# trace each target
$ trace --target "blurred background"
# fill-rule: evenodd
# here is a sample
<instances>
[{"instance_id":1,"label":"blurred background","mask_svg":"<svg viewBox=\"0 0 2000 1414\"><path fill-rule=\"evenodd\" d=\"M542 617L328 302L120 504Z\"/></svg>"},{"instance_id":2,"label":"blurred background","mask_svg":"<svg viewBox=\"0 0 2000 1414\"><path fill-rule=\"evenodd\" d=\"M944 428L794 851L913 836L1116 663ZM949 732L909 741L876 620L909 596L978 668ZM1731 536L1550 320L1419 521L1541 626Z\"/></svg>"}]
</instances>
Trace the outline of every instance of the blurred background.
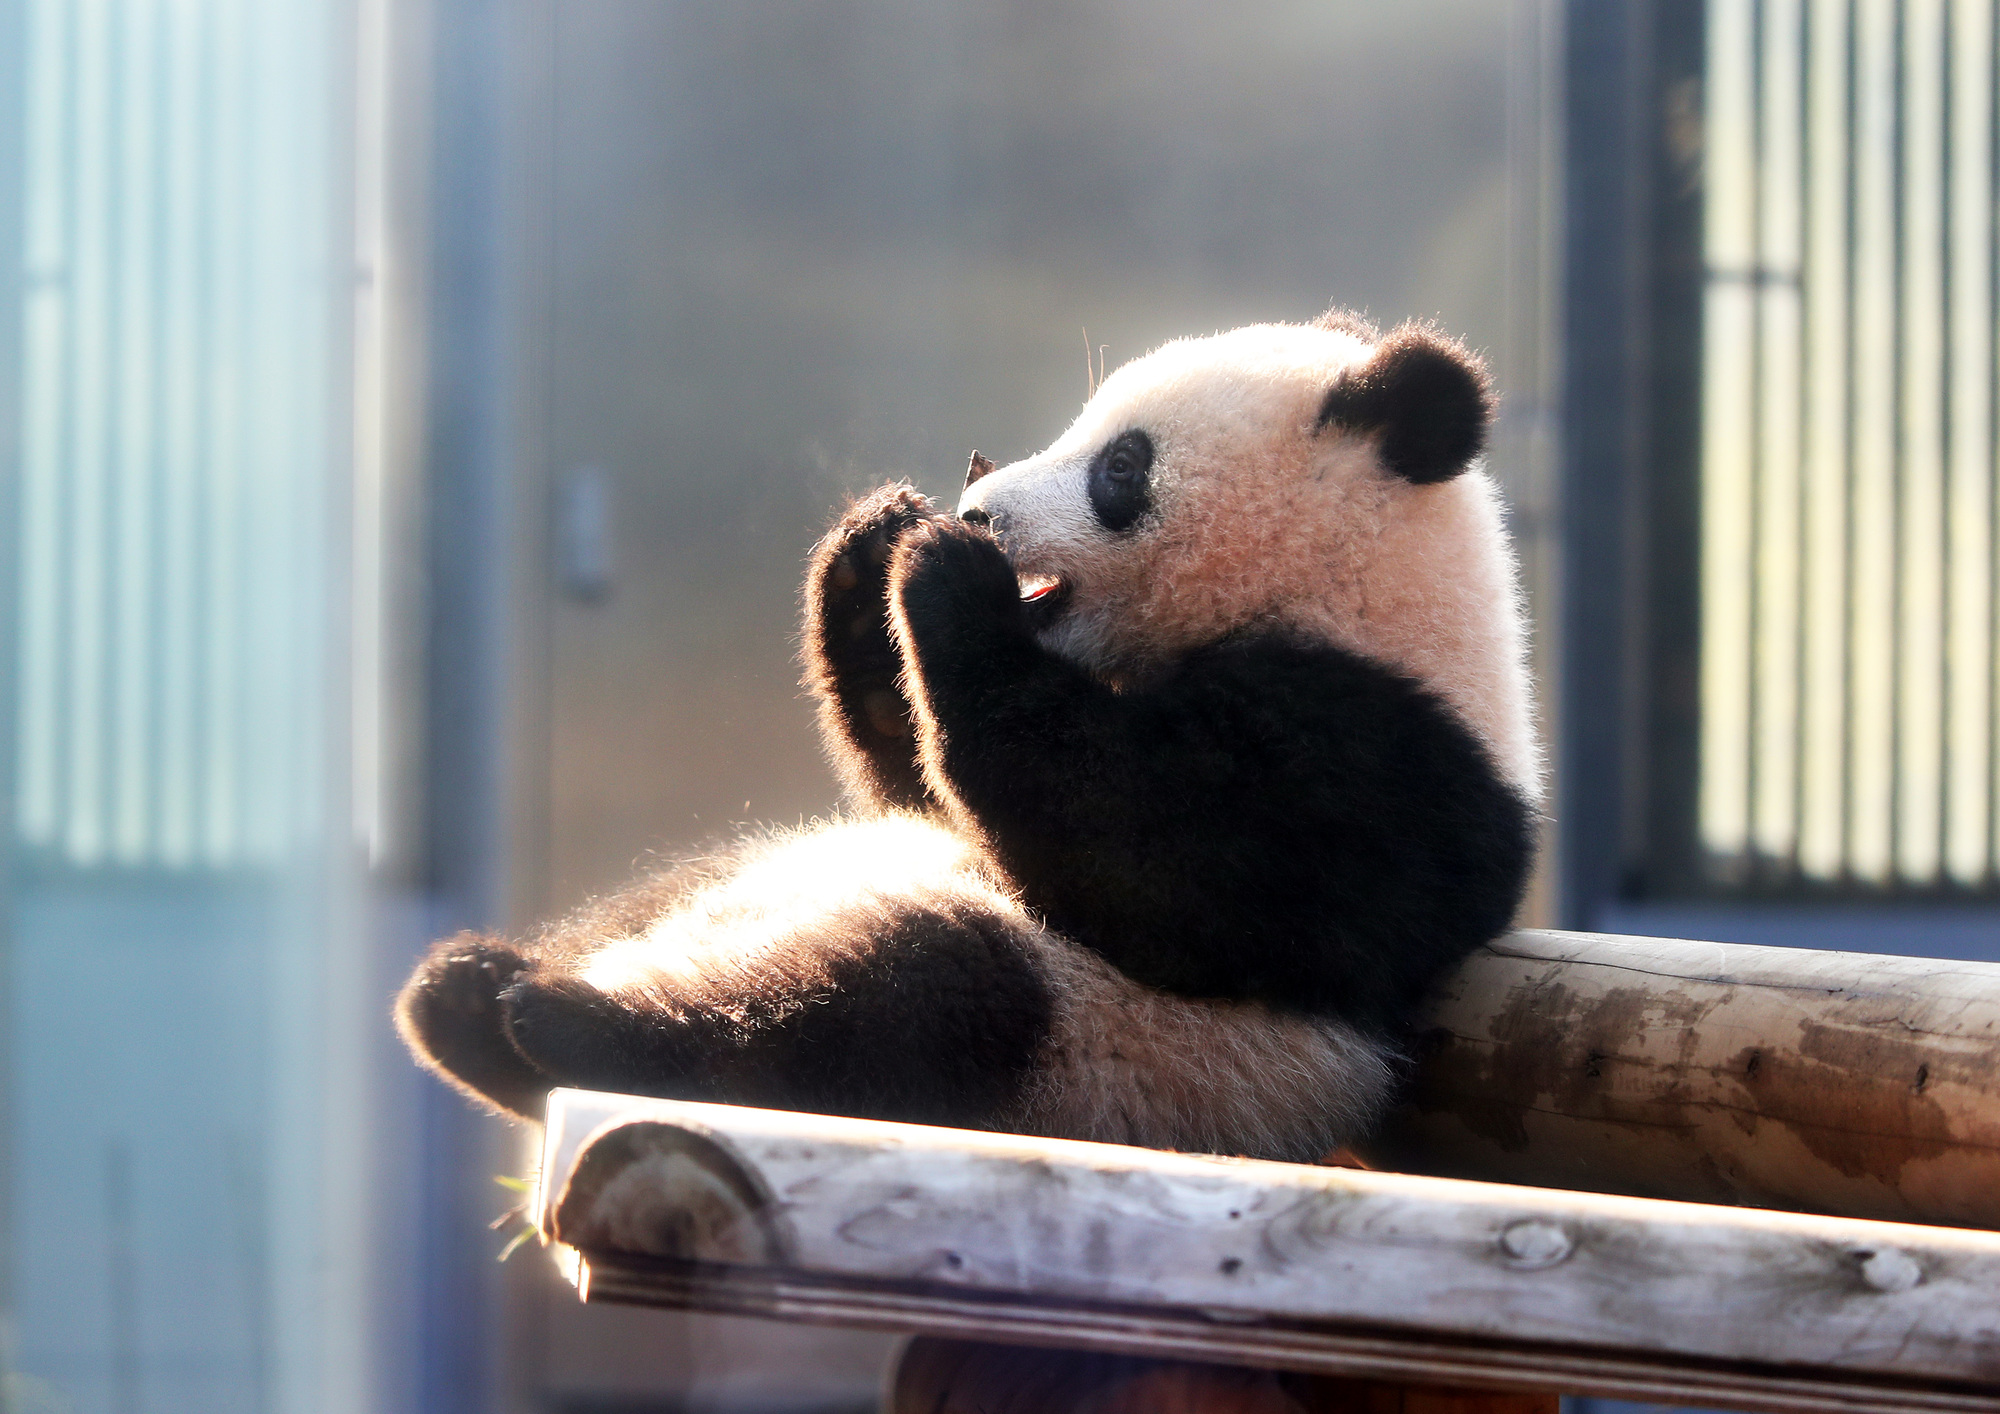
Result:
<instances>
[{"instance_id":1,"label":"blurred background","mask_svg":"<svg viewBox=\"0 0 2000 1414\"><path fill-rule=\"evenodd\" d=\"M1534 924L2000 959L1996 612L1996 27L1993 0L1240 0L1227 8L1165 0L0 0L0 356L0 1414L864 1410L888 1346L874 1336L579 1306L532 1248L496 1263L529 1140L421 1077L388 1033L388 998L426 941L459 926L519 927L747 821L795 821L835 802L796 681L794 603L804 552L847 494L898 476L951 497L973 446L1004 462L1051 441L1085 398L1087 348L1116 365L1171 336L1355 305L1382 322L1434 317L1490 357L1504 398L1493 455L1525 563L1555 788Z\"/></svg>"}]
</instances>

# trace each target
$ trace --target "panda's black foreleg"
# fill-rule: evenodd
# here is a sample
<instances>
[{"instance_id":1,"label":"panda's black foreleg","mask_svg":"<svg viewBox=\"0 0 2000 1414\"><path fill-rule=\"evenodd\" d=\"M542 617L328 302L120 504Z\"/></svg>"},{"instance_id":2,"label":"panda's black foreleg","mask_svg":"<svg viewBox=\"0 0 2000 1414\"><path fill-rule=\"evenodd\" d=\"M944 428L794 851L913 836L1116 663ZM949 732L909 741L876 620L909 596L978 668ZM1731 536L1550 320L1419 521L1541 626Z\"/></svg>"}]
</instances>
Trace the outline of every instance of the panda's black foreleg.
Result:
<instances>
[{"instance_id":1,"label":"panda's black foreleg","mask_svg":"<svg viewBox=\"0 0 2000 1414\"><path fill-rule=\"evenodd\" d=\"M818 700L820 728L830 756L849 788L866 801L907 810L932 807L917 761L910 706L899 683L903 664L890 634L886 599L889 561L899 538L913 526L942 518L942 513L911 486L887 485L856 502L813 550L807 575L802 636L807 685Z\"/></svg>"},{"instance_id":2,"label":"panda's black foreleg","mask_svg":"<svg viewBox=\"0 0 2000 1414\"><path fill-rule=\"evenodd\" d=\"M1507 928L1531 863L1532 817L1469 730L1414 681L1333 647L1268 632L1203 649L1149 683L1120 692L1036 643L1011 569L991 536L966 525L922 526L900 543L892 573L894 625L907 658L922 761L934 793L1006 871L1026 902L1062 934L1096 951L1136 980L1181 995L1249 998L1376 1027L1393 1025L1440 969Z\"/></svg>"}]
</instances>

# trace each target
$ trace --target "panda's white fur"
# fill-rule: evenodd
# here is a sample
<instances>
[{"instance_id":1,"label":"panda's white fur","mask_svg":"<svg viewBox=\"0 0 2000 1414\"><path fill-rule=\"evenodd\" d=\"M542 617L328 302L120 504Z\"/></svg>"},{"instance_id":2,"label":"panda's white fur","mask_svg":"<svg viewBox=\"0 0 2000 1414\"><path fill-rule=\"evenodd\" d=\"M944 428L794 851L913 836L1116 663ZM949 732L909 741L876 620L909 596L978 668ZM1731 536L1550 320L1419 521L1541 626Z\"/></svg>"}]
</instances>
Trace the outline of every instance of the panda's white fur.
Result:
<instances>
[{"instance_id":1,"label":"panda's white fur","mask_svg":"<svg viewBox=\"0 0 2000 1414\"><path fill-rule=\"evenodd\" d=\"M903 539L823 544L808 589L808 656L830 748L864 803L859 813L755 838L725 857L635 886L517 945L464 936L437 947L399 1002L398 1024L421 1060L469 1092L524 1114L551 1082L910 1115L897 1105L814 1092L809 1074L773 1075L759 1040L834 1014L888 946L924 918L948 951L976 933L969 957L998 959L993 1007L1027 987L1040 1029L1017 1085L977 1115L944 1110L943 1120L1066 1137L1308 1161L1360 1135L1392 1094L1399 1047L1393 1034L1334 1014L1148 986L1048 922L1048 906L1004 866L996 835L948 759L967 734L922 667L924 629L912 619L920 561L944 532L931 520ZM1420 482L1385 471L1381 429L1328 421L1328 396L1390 346L1354 320L1310 326L1270 324L1170 343L1113 373L1048 450L970 480L958 511L991 531L1024 591L1059 584L1064 610L1038 633L1042 647L1120 694L1141 694L1212 644L1263 632L1336 648L1435 694L1522 803L1540 795L1516 572L1495 487L1479 466ZM1090 501L1090 465L1110 441L1136 428L1152 440L1151 506L1138 525L1110 534ZM888 584L873 630L898 657L871 687L842 681L845 629L822 607L873 573ZM645 1070L662 1045L684 1066L727 1052L704 1088ZM936 516L911 492L876 497L907 521ZM945 1006L984 1005L947 988Z\"/></svg>"},{"instance_id":2,"label":"panda's white fur","mask_svg":"<svg viewBox=\"0 0 2000 1414\"><path fill-rule=\"evenodd\" d=\"M1025 1093L992 1125L1007 1131L1168 1148L1311 1160L1363 1131L1389 1095L1393 1075L1390 1050L1341 1021L1281 1014L1259 1003L1192 1000L1138 985L1100 957L1041 926L974 847L935 821L896 811L876 818L843 818L769 835L644 930L606 941L580 967L589 986L636 1009L741 1014L745 998L786 995L790 1006L812 1005L813 989L800 983L823 975L840 948L801 923L836 906L878 909L885 918L919 896L930 904L1003 918L1030 950L1055 1002L1050 1032L1033 1063Z\"/></svg>"},{"instance_id":3,"label":"panda's white fur","mask_svg":"<svg viewBox=\"0 0 2000 1414\"><path fill-rule=\"evenodd\" d=\"M1540 798L1542 769L1533 721L1519 576L1497 488L1483 467L1425 486L1382 474L1368 433L1328 437L1316 425L1326 389L1367 360L1375 346L1347 329L1264 323L1207 337L1178 339L1111 373L1069 429L1045 451L990 473L967 486L958 509L1002 517L1001 546L1025 582L1043 576L1066 580L1075 602L1044 640L1050 649L1110 676L1139 675L1258 621L1282 624L1398 668L1428 685L1462 714L1524 796ZM1108 538L1095 523L1084 484L1095 451L1130 427L1152 434L1158 530L1126 540Z\"/></svg>"}]
</instances>

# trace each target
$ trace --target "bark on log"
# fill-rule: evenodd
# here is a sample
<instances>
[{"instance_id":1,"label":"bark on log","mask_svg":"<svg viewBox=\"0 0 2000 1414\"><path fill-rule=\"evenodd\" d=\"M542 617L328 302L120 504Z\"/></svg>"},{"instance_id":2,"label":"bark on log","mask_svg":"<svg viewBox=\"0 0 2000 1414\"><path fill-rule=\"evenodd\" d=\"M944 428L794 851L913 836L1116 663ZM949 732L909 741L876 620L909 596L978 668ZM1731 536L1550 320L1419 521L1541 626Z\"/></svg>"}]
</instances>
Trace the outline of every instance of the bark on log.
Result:
<instances>
[{"instance_id":1,"label":"bark on log","mask_svg":"<svg viewBox=\"0 0 2000 1414\"><path fill-rule=\"evenodd\" d=\"M1432 1011L1409 1100L1363 1154L1377 1166L1405 1171L1706 1202L1741 1203L1908 1221L2000 1228L2000 965L1589 934L1523 931L1481 950L1450 980Z\"/></svg>"}]
</instances>

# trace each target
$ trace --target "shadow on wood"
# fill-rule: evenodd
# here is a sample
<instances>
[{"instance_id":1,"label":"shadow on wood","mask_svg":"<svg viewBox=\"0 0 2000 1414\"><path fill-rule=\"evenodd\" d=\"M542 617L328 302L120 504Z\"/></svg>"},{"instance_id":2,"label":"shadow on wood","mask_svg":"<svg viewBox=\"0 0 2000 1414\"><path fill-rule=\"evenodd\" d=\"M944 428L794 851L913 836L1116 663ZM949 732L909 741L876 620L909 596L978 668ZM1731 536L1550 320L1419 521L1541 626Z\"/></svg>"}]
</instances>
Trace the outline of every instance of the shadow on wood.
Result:
<instances>
[{"instance_id":1,"label":"shadow on wood","mask_svg":"<svg viewBox=\"0 0 2000 1414\"><path fill-rule=\"evenodd\" d=\"M1554 1394L1505 1393L1348 1379L1231 1366L920 1337L908 1344L894 1374L884 1414L1557 1414L1560 1399Z\"/></svg>"}]
</instances>

